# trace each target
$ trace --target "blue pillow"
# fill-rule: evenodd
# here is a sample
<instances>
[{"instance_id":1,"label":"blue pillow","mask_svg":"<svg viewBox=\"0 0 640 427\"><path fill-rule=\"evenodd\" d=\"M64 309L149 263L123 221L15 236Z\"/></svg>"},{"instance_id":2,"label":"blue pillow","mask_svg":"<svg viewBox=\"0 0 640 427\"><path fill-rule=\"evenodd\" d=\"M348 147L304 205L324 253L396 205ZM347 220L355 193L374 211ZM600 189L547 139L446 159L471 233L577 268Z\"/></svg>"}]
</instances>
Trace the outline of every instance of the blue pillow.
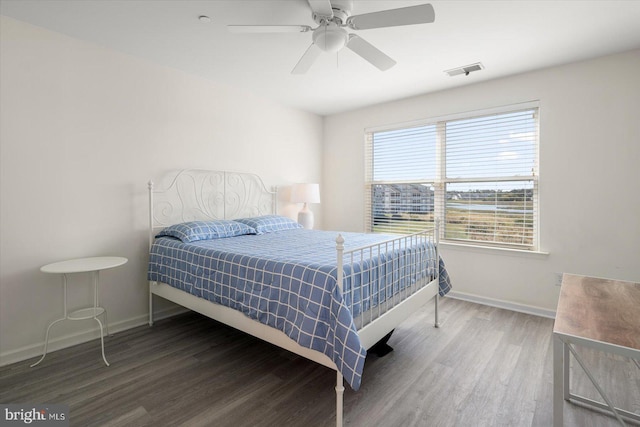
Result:
<instances>
[{"instance_id":1,"label":"blue pillow","mask_svg":"<svg viewBox=\"0 0 640 427\"><path fill-rule=\"evenodd\" d=\"M186 243L202 240L207 240L251 234L257 234L256 230L249 226L240 222L229 220L214 220L212 221L194 221L176 224L168 227L161 231L156 237L168 236L177 238Z\"/></svg>"},{"instance_id":2,"label":"blue pillow","mask_svg":"<svg viewBox=\"0 0 640 427\"><path fill-rule=\"evenodd\" d=\"M302 225L287 217L276 215L265 215L263 216L248 218L236 219L235 221L245 224L255 230L257 235L273 232L294 229L302 228Z\"/></svg>"}]
</instances>

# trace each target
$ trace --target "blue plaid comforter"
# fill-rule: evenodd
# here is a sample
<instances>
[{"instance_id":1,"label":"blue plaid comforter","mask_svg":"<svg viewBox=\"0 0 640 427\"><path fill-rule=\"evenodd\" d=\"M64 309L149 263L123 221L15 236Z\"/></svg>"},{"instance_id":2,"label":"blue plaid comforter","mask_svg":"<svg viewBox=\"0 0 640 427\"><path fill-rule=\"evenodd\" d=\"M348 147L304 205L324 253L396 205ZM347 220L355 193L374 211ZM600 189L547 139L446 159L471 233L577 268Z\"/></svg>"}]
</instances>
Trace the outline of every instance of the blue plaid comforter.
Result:
<instances>
[{"instance_id":1,"label":"blue plaid comforter","mask_svg":"<svg viewBox=\"0 0 640 427\"><path fill-rule=\"evenodd\" d=\"M195 242L186 244L175 238L161 237L156 239L150 254L148 280L162 282L197 296L240 311L251 318L278 329L302 346L324 353L333 361L353 390L359 389L366 352L360 342L353 319L355 315L348 308L350 292L351 283L345 283L344 295L337 285L335 232L295 229L260 235L248 235ZM379 242L390 238L378 234L344 233L346 250ZM440 295L446 294L451 288L448 275L440 259ZM361 268L355 265L345 266L345 270ZM378 303L372 299L367 299L369 306ZM364 311L369 307L362 304Z\"/></svg>"}]
</instances>

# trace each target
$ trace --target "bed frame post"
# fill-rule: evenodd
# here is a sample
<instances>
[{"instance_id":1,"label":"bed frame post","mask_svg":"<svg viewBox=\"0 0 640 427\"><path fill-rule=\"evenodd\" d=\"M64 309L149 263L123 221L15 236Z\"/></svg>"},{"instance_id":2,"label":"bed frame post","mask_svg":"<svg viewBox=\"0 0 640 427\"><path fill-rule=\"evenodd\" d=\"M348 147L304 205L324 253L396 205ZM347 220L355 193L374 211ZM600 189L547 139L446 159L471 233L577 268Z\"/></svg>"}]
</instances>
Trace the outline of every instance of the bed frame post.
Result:
<instances>
[{"instance_id":1,"label":"bed frame post","mask_svg":"<svg viewBox=\"0 0 640 427\"><path fill-rule=\"evenodd\" d=\"M336 371L337 375L336 389L336 427L343 427L343 395L344 393L343 378L342 374L338 371Z\"/></svg>"},{"instance_id":2,"label":"bed frame post","mask_svg":"<svg viewBox=\"0 0 640 427\"><path fill-rule=\"evenodd\" d=\"M439 320L438 308L439 292L437 292L434 298L435 314L434 326L435 328L439 328L440 327Z\"/></svg>"},{"instance_id":3,"label":"bed frame post","mask_svg":"<svg viewBox=\"0 0 640 427\"><path fill-rule=\"evenodd\" d=\"M439 282L440 270L439 245L440 233L440 220L435 218L435 225L434 230L435 236L435 245L436 251L435 262L436 276ZM440 295L438 290L435 295L434 300L435 315L434 325L435 329L440 327L439 321L438 304ZM439 288L439 283L437 285Z\"/></svg>"},{"instance_id":4,"label":"bed frame post","mask_svg":"<svg viewBox=\"0 0 640 427\"><path fill-rule=\"evenodd\" d=\"M153 194L154 184L151 179L148 183L148 189L149 211L149 249L151 249L153 243L154 235L153 228L154 230L153 215L154 217L153 208Z\"/></svg>"},{"instance_id":5,"label":"bed frame post","mask_svg":"<svg viewBox=\"0 0 640 427\"><path fill-rule=\"evenodd\" d=\"M153 198L153 192L154 184L152 180L148 181L149 217L149 252L153 244L154 236L154 227ZM154 319L153 318L153 293L151 292L152 282L148 282L149 290L149 326L153 326Z\"/></svg>"},{"instance_id":6,"label":"bed frame post","mask_svg":"<svg viewBox=\"0 0 640 427\"><path fill-rule=\"evenodd\" d=\"M336 370L336 378L337 378L335 390L336 390L336 427L343 427L343 396L344 392L343 377L340 371ZM341 291L344 289L343 284L343 264L344 244L345 240L341 234L338 234L336 241L337 265L337 284Z\"/></svg>"},{"instance_id":7,"label":"bed frame post","mask_svg":"<svg viewBox=\"0 0 640 427\"><path fill-rule=\"evenodd\" d=\"M341 291L343 290L343 264L344 244L345 240L341 234L338 234L336 241L337 263L337 283Z\"/></svg>"},{"instance_id":8,"label":"bed frame post","mask_svg":"<svg viewBox=\"0 0 640 427\"><path fill-rule=\"evenodd\" d=\"M272 197L272 210L273 214L278 214L278 186L272 186L272 195L273 193L274 197Z\"/></svg>"}]
</instances>

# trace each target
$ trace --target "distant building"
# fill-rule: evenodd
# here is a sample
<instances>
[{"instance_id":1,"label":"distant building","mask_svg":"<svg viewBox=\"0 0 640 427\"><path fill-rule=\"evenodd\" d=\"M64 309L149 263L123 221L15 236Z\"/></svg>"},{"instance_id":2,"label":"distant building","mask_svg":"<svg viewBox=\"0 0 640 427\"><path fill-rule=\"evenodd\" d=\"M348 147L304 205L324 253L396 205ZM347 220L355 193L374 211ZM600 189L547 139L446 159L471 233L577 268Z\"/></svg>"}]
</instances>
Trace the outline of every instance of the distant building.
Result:
<instances>
[{"instance_id":1,"label":"distant building","mask_svg":"<svg viewBox=\"0 0 640 427\"><path fill-rule=\"evenodd\" d=\"M434 208L434 192L428 185L414 184L379 184L373 186L373 214L374 218L404 214L421 214L433 212Z\"/></svg>"}]
</instances>

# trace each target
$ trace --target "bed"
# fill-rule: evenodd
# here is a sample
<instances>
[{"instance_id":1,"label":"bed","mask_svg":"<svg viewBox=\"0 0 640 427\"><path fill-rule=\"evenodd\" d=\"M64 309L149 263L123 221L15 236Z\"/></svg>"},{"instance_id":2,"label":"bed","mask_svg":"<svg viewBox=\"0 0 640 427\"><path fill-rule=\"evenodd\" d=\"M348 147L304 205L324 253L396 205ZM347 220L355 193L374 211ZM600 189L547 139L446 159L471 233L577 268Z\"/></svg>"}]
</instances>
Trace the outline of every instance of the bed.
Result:
<instances>
[{"instance_id":1,"label":"bed","mask_svg":"<svg viewBox=\"0 0 640 427\"><path fill-rule=\"evenodd\" d=\"M222 171L184 170L170 175L159 188L149 181L149 324L153 325L153 297L158 296L200 313L335 370L336 374L336 426L342 426L344 380L356 391L359 387L367 350L388 336L395 327L428 301L433 300L435 305L435 326L438 326L438 299L451 289L448 276L438 253L438 226L410 235L401 237L359 233L339 233L304 229L293 220L277 214L277 190L268 190L258 175Z\"/></svg>"}]
</instances>

